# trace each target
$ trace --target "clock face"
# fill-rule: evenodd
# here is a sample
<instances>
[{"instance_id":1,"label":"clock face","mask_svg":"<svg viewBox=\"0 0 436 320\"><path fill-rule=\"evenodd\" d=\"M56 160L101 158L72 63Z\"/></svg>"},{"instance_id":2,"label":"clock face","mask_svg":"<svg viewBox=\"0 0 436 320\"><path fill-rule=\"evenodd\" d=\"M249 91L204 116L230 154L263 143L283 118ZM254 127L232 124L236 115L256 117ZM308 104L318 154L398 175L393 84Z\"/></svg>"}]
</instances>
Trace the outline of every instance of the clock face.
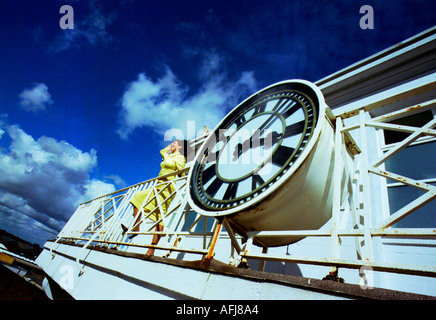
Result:
<instances>
[{"instance_id":1,"label":"clock face","mask_svg":"<svg viewBox=\"0 0 436 320\"><path fill-rule=\"evenodd\" d=\"M242 103L226 116L203 145L192 169L190 177L190 192L191 198L198 207L204 210L216 212L235 208L253 201L275 185L279 183L283 176L292 168L312 138L319 114L319 103L316 95L312 89L304 83L296 82L285 82L262 90Z\"/></svg>"}]
</instances>

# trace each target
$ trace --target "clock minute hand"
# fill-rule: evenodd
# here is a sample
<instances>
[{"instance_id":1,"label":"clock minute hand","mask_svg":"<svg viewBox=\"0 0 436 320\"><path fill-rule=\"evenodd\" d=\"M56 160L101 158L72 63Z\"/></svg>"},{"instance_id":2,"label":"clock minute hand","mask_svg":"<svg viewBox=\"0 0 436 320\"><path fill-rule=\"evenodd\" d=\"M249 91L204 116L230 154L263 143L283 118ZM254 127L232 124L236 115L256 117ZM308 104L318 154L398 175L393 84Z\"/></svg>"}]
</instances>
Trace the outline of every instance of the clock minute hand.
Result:
<instances>
[{"instance_id":1,"label":"clock minute hand","mask_svg":"<svg viewBox=\"0 0 436 320\"><path fill-rule=\"evenodd\" d=\"M238 143L235 147L235 149L233 153L234 158L233 161L235 161L250 147L252 141L252 137L249 138L242 143Z\"/></svg>"},{"instance_id":2,"label":"clock minute hand","mask_svg":"<svg viewBox=\"0 0 436 320\"><path fill-rule=\"evenodd\" d=\"M279 133L275 131L271 131L273 132L268 133L266 137L262 138L259 139L260 145L261 146L265 147L268 149L278 142L282 137L283 135L283 133ZM264 144L266 143L264 142L272 142L270 143Z\"/></svg>"}]
</instances>

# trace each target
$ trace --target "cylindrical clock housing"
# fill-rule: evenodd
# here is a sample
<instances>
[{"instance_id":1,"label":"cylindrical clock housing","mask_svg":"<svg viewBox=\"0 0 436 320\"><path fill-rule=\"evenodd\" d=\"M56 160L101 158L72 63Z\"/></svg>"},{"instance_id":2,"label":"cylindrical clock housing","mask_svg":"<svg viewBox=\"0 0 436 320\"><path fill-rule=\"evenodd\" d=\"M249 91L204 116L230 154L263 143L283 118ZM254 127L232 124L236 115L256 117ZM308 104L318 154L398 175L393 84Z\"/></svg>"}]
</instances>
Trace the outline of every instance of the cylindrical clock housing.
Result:
<instances>
[{"instance_id":1,"label":"cylindrical clock housing","mask_svg":"<svg viewBox=\"0 0 436 320\"><path fill-rule=\"evenodd\" d=\"M334 129L325 116L326 105L320 89L306 80L287 80L264 88L245 100L232 110L217 126L199 150L188 176L189 189L188 198L192 209L203 215L218 218L227 217L237 233L244 234L248 231L279 230L311 230L318 229L330 219L332 209L334 154ZM293 237L272 237L260 239L263 245L274 246L292 243L301 239ZM244 160L255 154L261 154L260 160L249 164L243 164Z\"/></svg>"}]
</instances>

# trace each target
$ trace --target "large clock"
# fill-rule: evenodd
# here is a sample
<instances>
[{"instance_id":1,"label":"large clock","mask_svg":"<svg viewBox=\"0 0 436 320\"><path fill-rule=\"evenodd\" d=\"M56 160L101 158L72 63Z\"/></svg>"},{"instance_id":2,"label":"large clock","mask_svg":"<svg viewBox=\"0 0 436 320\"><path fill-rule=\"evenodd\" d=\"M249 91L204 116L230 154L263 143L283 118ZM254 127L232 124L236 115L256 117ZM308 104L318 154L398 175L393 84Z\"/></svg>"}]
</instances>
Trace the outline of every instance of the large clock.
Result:
<instances>
[{"instance_id":1,"label":"large clock","mask_svg":"<svg viewBox=\"0 0 436 320\"><path fill-rule=\"evenodd\" d=\"M322 129L326 125L325 114L325 102L319 89L311 83L303 80L291 80L278 83L261 90L244 101L235 108L221 121L201 147L198 152L188 177L190 202L192 207L201 214L218 218L228 216L240 232L246 230L278 230L282 228L293 229L293 225L301 230L300 224L292 216L292 203L296 202L294 191L288 190L289 195L295 199L287 198L277 193L281 188L287 190L286 183L299 168L318 142ZM289 213L284 212L283 217L275 217L278 211L286 211L287 206ZM304 183L299 187L301 192L314 192L304 189ZM324 155L328 157L332 150L330 146ZM319 166L329 171L330 164ZM259 205L267 199L266 206ZM307 198L300 194L299 198ZM273 204L275 200L282 202ZM324 216L321 220L325 222Z\"/></svg>"}]
</instances>

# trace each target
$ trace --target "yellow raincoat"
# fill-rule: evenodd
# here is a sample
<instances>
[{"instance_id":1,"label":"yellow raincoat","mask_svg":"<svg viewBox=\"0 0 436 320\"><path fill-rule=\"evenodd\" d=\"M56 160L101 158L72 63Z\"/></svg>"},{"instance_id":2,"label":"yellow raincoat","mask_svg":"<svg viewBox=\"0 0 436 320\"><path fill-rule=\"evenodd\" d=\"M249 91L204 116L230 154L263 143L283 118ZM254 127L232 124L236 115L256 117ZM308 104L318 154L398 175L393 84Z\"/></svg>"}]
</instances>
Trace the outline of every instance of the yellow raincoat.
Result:
<instances>
[{"instance_id":1,"label":"yellow raincoat","mask_svg":"<svg viewBox=\"0 0 436 320\"><path fill-rule=\"evenodd\" d=\"M164 160L161 163L161 168L159 176L165 175L180 170L185 167L186 161L185 157L178 152L170 154L171 150L170 146L169 146L159 152ZM145 216L146 215L158 206L156 199L153 199L150 203L149 200L156 194L152 193L149 198L149 193L154 191L151 187L135 193L130 201L132 205L139 209L148 202L144 209ZM170 177L158 179L156 188L156 192L161 194L158 195L160 203L161 203L171 195L175 190L172 183L165 187L165 182L175 179L175 175ZM161 218L161 214L160 209L157 209L148 217L155 222ZM166 213L170 203L174 197L174 195L161 205L164 214Z\"/></svg>"}]
</instances>

